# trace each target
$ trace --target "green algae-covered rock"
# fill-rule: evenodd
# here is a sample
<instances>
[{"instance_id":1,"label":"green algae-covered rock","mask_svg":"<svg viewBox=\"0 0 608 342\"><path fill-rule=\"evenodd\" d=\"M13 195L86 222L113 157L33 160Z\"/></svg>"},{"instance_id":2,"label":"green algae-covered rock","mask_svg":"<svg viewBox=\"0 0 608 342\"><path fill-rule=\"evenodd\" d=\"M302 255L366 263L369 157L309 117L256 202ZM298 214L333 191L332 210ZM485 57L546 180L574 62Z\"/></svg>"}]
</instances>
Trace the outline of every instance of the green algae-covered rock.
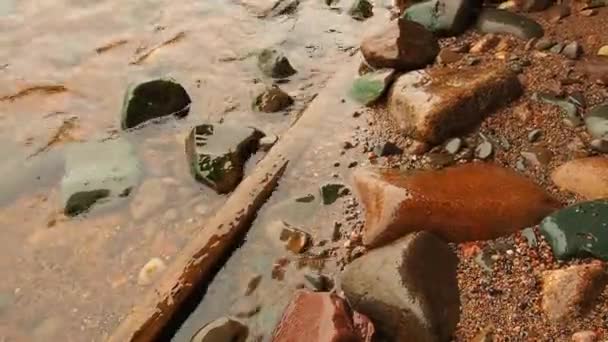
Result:
<instances>
[{"instance_id":1,"label":"green algae-covered rock","mask_svg":"<svg viewBox=\"0 0 608 342\"><path fill-rule=\"evenodd\" d=\"M544 31L541 25L531 19L513 12L491 8L484 8L481 12L477 20L477 29L484 33L496 33L511 34L524 40L528 40L532 38L539 38L544 35Z\"/></svg>"},{"instance_id":2,"label":"green algae-covered rock","mask_svg":"<svg viewBox=\"0 0 608 342\"><path fill-rule=\"evenodd\" d=\"M69 216L75 216L87 211L96 203L110 203L122 197L126 197L139 182L141 174L141 167L134 151L129 142L123 139L118 139L99 142L91 142L66 146L66 159L65 174L61 183L65 214Z\"/></svg>"},{"instance_id":3,"label":"green algae-covered rock","mask_svg":"<svg viewBox=\"0 0 608 342\"><path fill-rule=\"evenodd\" d=\"M583 257L592 256L596 258L608 261L608 200L597 200L595 201L585 202L574 205L561 210L554 213L543 220L540 225L540 230L550 245L556 258L564 260L579 257Z\"/></svg>"},{"instance_id":4,"label":"green algae-covered rock","mask_svg":"<svg viewBox=\"0 0 608 342\"><path fill-rule=\"evenodd\" d=\"M122 129L130 129L150 120L172 115L179 117L184 117L189 113L191 100L185 89L178 83L171 79L157 79L132 86L128 89L124 99L121 121L121 125Z\"/></svg>"},{"instance_id":5,"label":"green algae-covered rock","mask_svg":"<svg viewBox=\"0 0 608 342\"><path fill-rule=\"evenodd\" d=\"M585 118L585 123L587 130L592 137L597 139L608 138L608 103L606 103L595 107L589 112Z\"/></svg>"},{"instance_id":6,"label":"green algae-covered rock","mask_svg":"<svg viewBox=\"0 0 608 342\"><path fill-rule=\"evenodd\" d=\"M373 5L370 1L366 0L355 0L352 6L349 10L349 14L353 19L360 20L364 20L373 16Z\"/></svg>"},{"instance_id":7,"label":"green algae-covered rock","mask_svg":"<svg viewBox=\"0 0 608 342\"><path fill-rule=\"evenodd\" d=\"M390 69L383 69L381 70L373 71L361 76L355 80L351 89L350 90L350 96L355 100L365 105L369 105L373 103L383 95L394 79L394 70Z\"/></svg>"},{"instance_id":8,"label":"green algae-covered rock","mask_svg":"<svg viewBox=\"0 0 608 342\"><path fill-rule=\"evenodd\" d=\"M259 140L265 135L254 128L225 124L218 125L204 124L194 128L186 140L186 152L193 176L199 181L204 183L214 189L217 193L224 194L233 191L243 178L243 170L245 162L258 149Z\"/></svg>"},{"instance_id":9,"label":"green algae-covered rock","mask_svg":"<svg viewBox=\"0 0 608 342\"><path fill-rule=\"evenodd\" d=\"M465 31L479 10L480 5L480 1L470 0L430 0L422 2L416 3L407 8L403 14L402 18L421 24L430 31L446 36L456 35Z\"/></svg>"}]
</instances>

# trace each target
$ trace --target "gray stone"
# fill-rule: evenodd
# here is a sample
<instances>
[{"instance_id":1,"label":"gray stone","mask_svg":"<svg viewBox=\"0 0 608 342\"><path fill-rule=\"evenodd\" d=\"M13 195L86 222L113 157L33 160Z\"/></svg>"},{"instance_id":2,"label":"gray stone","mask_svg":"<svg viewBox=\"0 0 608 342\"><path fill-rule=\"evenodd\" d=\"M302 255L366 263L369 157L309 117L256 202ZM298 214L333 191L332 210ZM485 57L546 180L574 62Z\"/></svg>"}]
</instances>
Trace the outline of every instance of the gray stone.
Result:
<instances>
[{"instance_id":1,"label":"gray stone","mask_svg":"<svg viewBox=\"0 0 608 342\"><path fill-rule=\"evenodd\" d=\"M565 45L562 43L557 43L551 47L549 51L556 54L560 54L563 50Z\"/></svg>"},{"instance_id":2,"label":"gray stone","mask_svg":"<svg viewBox=\"0 0 608 342\"><path fill-rule=\"evenodd\" d=\"M453 155L459 152L462 146L462 139L458 138L453 138L448 141L445 146L445 151Z\"/></svg>"},{"instance_id":3,"label":"gray stone","mask_svg":"<svg viewBox=\"0 0 608 342\"><path fill-rule=\"evenodd\" d=\"M608 103L606 103L592 108L585 118L585 123L587 130L592 137L597 139L601 139L608 138Z\"/></svg>"},{"instance_id":4,"label":"gray stone","mask_svg":"<svg viewBox=\"0 0 608 342\"><path fill-rule=\"evenodd\" d=\"M482 10L477 20L477 29L484 33L502 33L511 34L524 40L528 40L532 38L541 38L544 34L544 30L538 23L533 20L518 14L508 11L490 8L488 7Z\"/></svg>"},{"instance_id":5,"label":"gray stone","mask_svg":"<svg viewBox=\"0 0 608 342\"><path fill-rule=\"evenodd\" d=\"M245 342L248 334L248 328L242 323L229 317L223 317L204 326L191 338L190 342Z\"/></svg>"},{"instance_id":6,"label":"gray stone","mask_svg":"<svg viewBox=\"0 0 608 342\"><path fill-rule=\"evenodd\" d=\"M579 43L575 41L574 41L572 42L571 42L566 45L565 46L561 52L564 56L570 59L574 60L578 59L582 52L582 49Z\"/></svg>"},{"instance_id":7,"label":"gray stone","mask_svg":"<svg viewBox=\"0 0 608 342\"><path fill-rule=\"evenodd\" d=\"M480 9L482 1L464 0L429 0L412 4L404 12L402 18L421 24L430 31L440 35L446 36L457 35L465 31Z\"/></svg>"},{"instance_id":8,"label":"gray stone","mask_svg":"<svg viewBox=\"0 0 608 342\"><path fill-rule=\"evenodd\" d=\"M269 77L281 79L289 77L297 73L297 71L293 68L288 59L284 54L284 53L276 49L264 49L258 56L258 66L265 75Z\"/></svg>"},{"instance_id":9,"label":"gray stone","mask_svg":"<svg viewBox=\"0 0 608 342\"><path fill-rule=\"evenodd\" d=\"M542 38L541 38L536 42L535 47L536 49L541 51L550 49L551 48L556 45L556 42L548 38L544 37Z\"/></svg>"},{"instance_id":10,"label":"gray stone","mask_svg":"<svg viewBox=\"0 0 608 342\"><path fill-rule=\"evenodd\" d=\"M534 129L528 133L528 141L531 142L536 142L542 135L542 130L540 129Z\"/></svg>"},{"instance_id":11,"label":"gray stone","mask_svg":"<svg viewBox=\"0 0 608 342\"><path fill-rule=\"evenodd\" d=\"M487 159L491 157L493 153L493 145L488 141L484 141L476 147L475 152L475 156L480 159L483 160Z\"/></svg>"}]
</instances>

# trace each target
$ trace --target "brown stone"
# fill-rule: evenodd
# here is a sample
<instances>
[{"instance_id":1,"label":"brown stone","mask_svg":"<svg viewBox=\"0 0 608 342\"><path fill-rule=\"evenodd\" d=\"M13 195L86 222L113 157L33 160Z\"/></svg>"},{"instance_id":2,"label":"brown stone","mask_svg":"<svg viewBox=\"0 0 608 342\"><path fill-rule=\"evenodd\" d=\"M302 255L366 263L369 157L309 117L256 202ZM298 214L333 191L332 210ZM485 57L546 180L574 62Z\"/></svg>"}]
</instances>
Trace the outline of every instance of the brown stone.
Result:
<instances>
[{"instance_id":1,"label":"brown stone","mask_svg":"<svg viewBox=\"0 0 608 342\"><path fill-rule=\"evenodd\" d=\"M581 331L572 335L572 341L575 342L596 342L598 337L597 335L598 334L593 331Z\"/></svg>"},{"instance_id":2,"label":"brown stone","mask_svg":"<svg viewBox=\"0 0 608 342\"><path fill-rule=\"evenodd\" d=\"M575 193L589 200L604 198L608 198L608 158L602 157L591 157L589 158L577 159L566 163L555 169L551 175L553 182L561 189Z\"/></svg>"},{"instance_id":3,"label":"brown stone","mask_svg":"<svg viewBox=\"0 0 608 342\"><path fill-rule=\"evenodd\" d=\"M450 68L444 68L428 71L422 70L409 72L399 77L390 90L388 104L390 114L396 121L402 132L418 140L434 144L439 144L448 138L461 135L478 124L493 110L520 96L522 92L522 87L516 75L508 69L501 67L477 67L454 70Z\"/></svg>"},{"instance_id":4,"label":"brown stone","mask_svg":"<svg viewBox=\"0 0 608 342\"><path fill-rule=\"evenodd\" d=\"M379 31L364 38L361 47L361 51L365 59L370 66L377 69L384 68L390 68L402 71L407 71L421 68L433 62L439 51L439 46L437 40L434 35L420 24L405 20L396 20L388 23Z\"/></svg>"},{"instance_id":5,"label":"brown stone","mask_svg":"<svg viewBox=\"0 0 608 342\"><path fill-rule=\"evenodd\" d=\"M608 85L608 56L593 56L580 63L580 67L583 72L592 80L603 84Z\"/></svg>"},{"instance_id":6,"label":"brown stone","mask_svg":"<svg viewBox=\"0 0 608 342\"><path fill-rule=\"evenodd\" d=\"M596 299L602 292L608 282L608 274L604 263L598 262L594 262L590 264L572 266L565 269L546 271L542 274L543 281L542 294L542 308L548 319L555 323L567 321L571 317L585 314L592 308Z\"/></svg>"},{"instance_id":7,"label":"brown stone","mask_svg":"<svg viewBox=\"0 0 608 342\"><path fill-rule=\"evenodd\" d=\"M354 175L354 184L360 200L366 210L366 224L363 234L363 244L370 246L382 245L414 231L430 231L448 241L459 242L491 239L512 233L522 228L532 226L560 206L557 202L533 182L511 170L489 163L471 163L435 171L416 171L410 172L391 169L359 169Z\"/></svg>"},{"instance_id":8,"label":"brown stone","mask_svg":"<svg viewBox=\"0 0 608 342\"><path fill-rule=\"evenodd\" d=\"M355 325L352 313L345 301L334 294L319 292L315 293L304 290L298 290L285 310L281 320L275 329L272 340L274 342L364 342L371 341L374 331L369 320L363 318L359 314ZM360 327L363 331L357 330L356 327Z\"/></svg>"},{"instance_id":9,"label":"brown stone","mask_svg":"<svg viewBox=\"0 0 608 342\"><path fill-rule=\"evenodd\" d=\"M443 48L439 53L437 57L437 59L438 63L443 64L449 64L454 63L460 60L463 56L461 53L455 52L452 50L447 48Z\"/></svg>"}]
</instances>

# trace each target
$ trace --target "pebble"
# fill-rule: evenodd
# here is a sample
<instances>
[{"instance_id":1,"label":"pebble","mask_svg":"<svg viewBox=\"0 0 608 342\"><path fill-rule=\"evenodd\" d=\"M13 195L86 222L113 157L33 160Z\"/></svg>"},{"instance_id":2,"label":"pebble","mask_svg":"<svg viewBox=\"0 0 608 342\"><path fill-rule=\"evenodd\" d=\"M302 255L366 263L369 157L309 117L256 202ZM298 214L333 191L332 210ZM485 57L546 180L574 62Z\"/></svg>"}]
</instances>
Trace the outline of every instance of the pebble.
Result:
<instances>
[{"instance_id":1,"label":"pebble","mask_svg":"<svg viewBox=\"0 0 608 342\"><path fill-rule=\"evenodd\" d=\"M560 54L564 48L564 44L562 43L557 43L551 47L549 51L556 54Z\"/></svg>"},{"instance_id":2,"label":"pebble","mask_svg":"<svg viewBox=\"0 0 608 342\"><path fill-rule=\"evenodd\" d=\"M475 150L475 156L480 159L484 160L489 158L493 153L493 148L492 144L488 141L485 141L480 144L479 144Z\"/></svg>"},{"instance_id":3,"label":"pebble","mask_svg":"<svg viewBox=\"0 0 608 342\"><path fill-rule=\"evenodd\" d=\"M446 143L445 147L445 151L453 155L459 152L462 146L462 139L458 138L452 138Z\"/></svg>"},{"instance_id":4,"label":"pebble","mask_svg":"<svg viewBox=\"0 0 608 342\"><path fill-rule=\"evenodd\" d=\"M572 60L574 60L578 59L582 51L581 47L579 43L575 41L568 43L564 48L563 47L562 53L564 56Z\"/></svg>"},{"instance_id":5,"label":"pebble","mask_svg":"<svg viewBox=\"0 0 608 342\"><path fill-rule=\"evenodd\" d=\"M604 45L606 46L603 46L599 49L597 54L600 56L608 56L608 45Z\"/></svg>"},{"instance_id":6,"label":"pebble","mask_svg":"<svg viewBox=\"0 0 608 342\"><path fill-rule=\"evenodd\" d=\"M556 45L556 42L555 42L548 38L545 37L540 39L536 42L535 47L536 49L541 51L549 49Z\"/></svg>"},{"instance_id":7,"label":"pebble","mask_svg":"<svg viewBox=\"0 0 608 342\"><path fill-rule=\"evenodd\" d=\"M166 268L166 266L162 259L156 257L149 260L143 267L140 271L138 277L138 285L143 286L149 285L153 283L158 277Z\"/></svg>"},{"instance_id":8,"label":"pebble","mask_svg":"<svg viewBox=\"0 0 608 342\"><path fill-rule=\"evenodd\" d=\"M596 15L599 12L595 9L587 9L580 12L583 16L587 16L588 17Z\"/></svg>"},{"instance_id":9,"label":"pebble","mask_svg":"<svg viewBox=\"0 0 608 342\"><path fill-rule=\"evenodd\" d=\"M528 140L531 142L536 142L540 138L542 134L542 130L540 129L535 129L528 133Z\"/></svg>"}]
</instances>

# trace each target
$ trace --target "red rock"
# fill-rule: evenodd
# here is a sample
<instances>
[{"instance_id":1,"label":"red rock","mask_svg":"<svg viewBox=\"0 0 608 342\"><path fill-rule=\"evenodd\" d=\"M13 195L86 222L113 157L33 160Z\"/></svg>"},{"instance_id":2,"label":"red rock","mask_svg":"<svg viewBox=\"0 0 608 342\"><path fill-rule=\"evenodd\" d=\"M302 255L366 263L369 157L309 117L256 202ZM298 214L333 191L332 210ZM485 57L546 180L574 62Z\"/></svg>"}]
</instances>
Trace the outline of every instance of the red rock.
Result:
<instances>
[{"instance_id":1,"label":"red rock","mask_svg":"<svg viewBox=\"0 0 608 342\"><path fill-rule=\"evenodd\" d=\"M355 313L353 319L353 314L345 301L334 294L317 292L311 292L304 290L297 290L291 302L286 308L282 318L274 331L272 342L370 342L375 331L371 321L361 314Z\"/></svg>"},{"instance_id":2,"label":"red rock","mask_svg":"<svg viewBox=\"0 0 608 342\"><path fill-rule=\"evenodd\" d=\"M435 171L419 171L409 172L392 169L359 169L354 175L354 187L357 191L360 201L366 209L366 224L363 234L363 244L374 247L382 245L414 231L430 231L448 241L461 242L491 239L512 233L522 228L535 225L547 215L559 207L558 203L541 188L526 178L511 170L489 163L471 163Z\"/></svg>"},{"instance_id":3,"label":"red rock","mask_svg":"<svg viewBox=\"0 0 608 342\"><path fill-rule=\"evenodd\" d=\"M560 166L551 174L551 178L556 185L560 188L577 194L586 199L591 200L604 198L608 198L608 158L602 157L592 157L573 160Z\"/></svg>"}]
</instances>

